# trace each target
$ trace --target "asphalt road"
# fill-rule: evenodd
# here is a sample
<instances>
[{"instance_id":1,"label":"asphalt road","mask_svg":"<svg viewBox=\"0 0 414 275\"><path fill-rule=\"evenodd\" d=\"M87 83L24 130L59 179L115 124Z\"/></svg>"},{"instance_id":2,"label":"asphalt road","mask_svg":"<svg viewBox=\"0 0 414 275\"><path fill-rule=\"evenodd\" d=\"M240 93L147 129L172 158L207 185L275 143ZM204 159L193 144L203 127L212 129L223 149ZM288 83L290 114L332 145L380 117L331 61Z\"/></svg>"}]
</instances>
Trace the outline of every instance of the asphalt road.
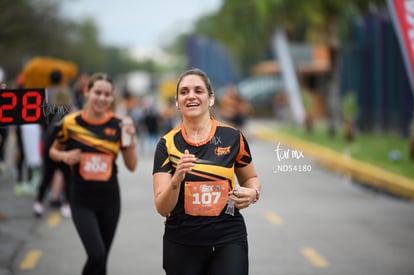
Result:
<instances>
[{"instance_id":1,"label":"asphalt road","mask_svg":"<svg viewBox=\"0 0 414 275\"><path fill-rule=\"evenodd\" d=\"M249 236L250 274L257 275L309 275L313 274L346 275L352 274L363 275L414 275L414 203L377 192L352 182L347 178L323 169L309 157L300 152L278 145L278 141L267 142L250 138L250 145L256 167L263 186L260 202L243 211L247 224ZM152 155L141 155L138 170L129 174L120 163L120 180L122 187L122 215L108 264L108 274L124 275L137 274L164 274L161 267L162 251L163 218L156 213L153 200L151 170L152 172ZM86 256L71 221L60 217L57 212L48 209L46 215L36 223L30 233L21 244L11 264L11 274L22 275L68 275L79 274Z\"/></svg>"}]
</instances>

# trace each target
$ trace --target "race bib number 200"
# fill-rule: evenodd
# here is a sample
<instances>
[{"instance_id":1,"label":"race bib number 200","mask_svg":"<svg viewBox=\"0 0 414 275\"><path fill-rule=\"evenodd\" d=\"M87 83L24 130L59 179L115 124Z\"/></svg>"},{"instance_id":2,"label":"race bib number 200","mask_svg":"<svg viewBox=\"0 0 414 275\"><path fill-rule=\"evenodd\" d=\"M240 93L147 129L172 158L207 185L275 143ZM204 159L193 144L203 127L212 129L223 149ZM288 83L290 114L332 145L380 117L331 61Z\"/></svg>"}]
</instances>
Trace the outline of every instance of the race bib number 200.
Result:
<instances>
[{"instance_id":1,"label":"race bib number 200","mask_svg":"<svg viewBox=\"0 0 414 275\"><path fill-rule=\"evenodd\" d=\"M227 202L228 197L228 193L230 189L228 181L224 180L219 181L185 182L185 192L184 203L185 213L194 216L218 216L224 208Z\"/></svg>"},{"instance_id":2,"label":"race bib number 200","mask_svg":"<svg viewBox=\"0 0 414 275\"><path fill-rule=\"evenodd\" d=\"M79 170L81 176L86 180L97 181L106 181L110 178L112 171L112 163L113 157L110 155L94 153L82 153Z\"/></svg>"}]
</instances>

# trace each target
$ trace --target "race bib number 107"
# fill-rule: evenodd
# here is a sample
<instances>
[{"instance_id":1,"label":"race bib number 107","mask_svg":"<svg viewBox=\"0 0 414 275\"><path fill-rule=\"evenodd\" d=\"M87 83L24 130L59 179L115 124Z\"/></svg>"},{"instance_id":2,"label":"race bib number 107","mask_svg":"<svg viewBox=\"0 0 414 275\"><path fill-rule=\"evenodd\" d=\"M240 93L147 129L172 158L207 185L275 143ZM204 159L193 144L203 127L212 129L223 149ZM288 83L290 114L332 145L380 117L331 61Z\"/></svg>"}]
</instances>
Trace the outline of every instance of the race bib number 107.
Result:
<instances>
[{"instance_id":1,"label":"race bib number 107","mask_svg":"<svg viewBox=\"0 0 414 275\"><path fill-rule=\"evenodd\" d=\"M190 182L192 181L185 182L185 192L184 203L185 213L194 216L218 216L224 208L227 202L228 197L228 193L230 189L229 182L225 180L219 181L212 181Z\"/></svg>"}]
</instances>

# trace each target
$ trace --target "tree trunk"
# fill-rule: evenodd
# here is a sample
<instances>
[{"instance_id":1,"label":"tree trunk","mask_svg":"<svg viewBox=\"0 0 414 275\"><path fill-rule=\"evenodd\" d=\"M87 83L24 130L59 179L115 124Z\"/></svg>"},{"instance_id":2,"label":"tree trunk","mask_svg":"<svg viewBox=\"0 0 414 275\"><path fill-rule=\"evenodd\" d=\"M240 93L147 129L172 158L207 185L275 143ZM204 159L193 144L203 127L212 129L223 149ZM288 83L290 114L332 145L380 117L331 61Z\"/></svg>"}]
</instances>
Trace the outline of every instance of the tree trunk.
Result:
<instances>
[{"instance_id":1,"label":"tree trunk","mask_svg":"<svg viewBox=\"0 0 414 275\"><path fill-rule=\"evenodd\" d=\"M314 124L313 119L311 115L306 115L305 120L306 131L309 133L312 133L314 128Z\"/></svg>"},{"instance_id":2,"label":"tree trunk","mask_svg":"<svg viewBox=\"0 0 414 275\"><path fill-rule=\"evenodd\" d=\"M345 121L344 129L344 133L346 141L351 142L354 140L354 134L353 123L348 120Z\"/></svg>"},{"instance_id":3,"label":"tree trunk","mask_svg":"<svg viewBox=\"0 0 414 275\"><path fill-rule=\"evenodd\" d=\"M412 135L410 141L410 160L414 160L414 135Z\"/></svg>"}]
</instances>

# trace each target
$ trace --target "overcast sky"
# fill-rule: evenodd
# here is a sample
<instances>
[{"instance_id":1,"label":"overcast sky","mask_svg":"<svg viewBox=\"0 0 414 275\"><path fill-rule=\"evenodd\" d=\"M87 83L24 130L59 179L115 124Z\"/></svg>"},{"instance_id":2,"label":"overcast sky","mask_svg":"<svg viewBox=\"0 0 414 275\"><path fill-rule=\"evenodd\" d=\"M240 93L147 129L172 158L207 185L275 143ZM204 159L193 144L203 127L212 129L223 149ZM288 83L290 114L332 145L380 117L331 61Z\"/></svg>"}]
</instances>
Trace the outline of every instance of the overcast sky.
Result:
<instances>
[{"instance_id":1,"label":"overcast sky","mask_svg":"<svg viewBox=\"0 0 414 275\"><path fill-rule=\"evenodd\" d=\"M79 18L92 17L98 26L100 33L101 42L108 45L130 48L159 46L168 42L179 33L185 32L191 30L195 21L201 16L218 10L221 6L223 0L116 0L118 1L110 0L105 1L99 0L64 0L62 6L62 14L65 16L75 20Z\"/></svg>"}]
</instances>

